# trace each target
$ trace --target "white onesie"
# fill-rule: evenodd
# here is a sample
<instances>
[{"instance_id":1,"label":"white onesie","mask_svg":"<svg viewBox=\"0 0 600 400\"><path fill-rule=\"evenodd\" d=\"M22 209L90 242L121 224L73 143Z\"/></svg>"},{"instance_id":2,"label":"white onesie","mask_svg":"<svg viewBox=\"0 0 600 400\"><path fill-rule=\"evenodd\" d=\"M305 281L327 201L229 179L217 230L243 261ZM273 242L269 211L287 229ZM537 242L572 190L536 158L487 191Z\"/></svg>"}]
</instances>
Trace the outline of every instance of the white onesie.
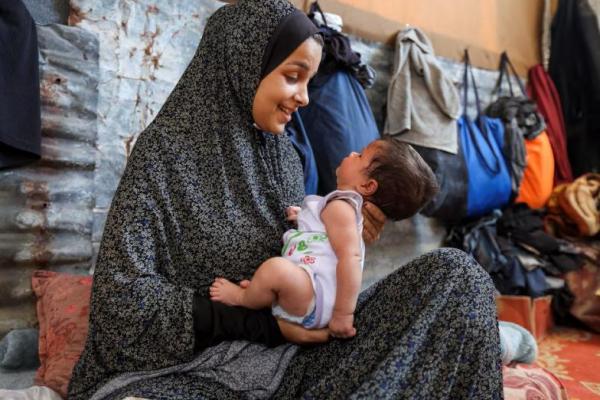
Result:
<instances>
[{"instance_id":1,"label":"white onesie","mask_svg":"<svg viewBox=\"0 0 600 400\"><path fill-rule=\"evenodd\" d=\"M361 269L363 268L365 248L362 238L363 221L361 209L363 201L361 195L354 191L343 191L337 190L324 197L315 195L305 196L301 209L297 217L298 228L288 230L283 237L284 245L282 251L282 256L307 271L311 279L314 292L314 300L305 317L297 317L289 315L277 304L273 304L273 315L301 324L306 328L321 328L327 326L331 318L336 296L336 279L337 257L330 244L325 227L321 219L321 213L329 201L336 199L343 199L355 207L357 217L356 222L360 240L361 258Z\"/></svg>"}]
</instances>

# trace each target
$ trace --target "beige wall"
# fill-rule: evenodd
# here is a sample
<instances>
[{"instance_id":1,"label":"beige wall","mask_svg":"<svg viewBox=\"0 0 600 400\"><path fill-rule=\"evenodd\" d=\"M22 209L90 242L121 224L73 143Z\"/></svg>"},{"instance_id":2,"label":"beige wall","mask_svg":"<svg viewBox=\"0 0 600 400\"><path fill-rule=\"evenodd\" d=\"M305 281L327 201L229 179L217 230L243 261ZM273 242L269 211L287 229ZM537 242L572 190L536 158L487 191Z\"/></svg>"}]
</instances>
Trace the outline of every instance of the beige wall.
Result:
<instances>
[{"instance_id":1,"label":"beige wall","mask_svg":"<svg viewBox=\"0 0 600 400\"><path fill-rule=\"evenodd\" d=\"M543 8L544 0L319 0L323 10L339 14L344 18L345 31L370 39L392 43L396 32L409 24L423 29L431 38L437 54L451 59L460 60L465 47L469 47L475 66L491 69L496 69L500 52L506 50L521 74L525 74L528 68L540 62L540 43ZM307 9L310 0L296 0L295 4L302 8Z\"/></svg>"}]
</instances>

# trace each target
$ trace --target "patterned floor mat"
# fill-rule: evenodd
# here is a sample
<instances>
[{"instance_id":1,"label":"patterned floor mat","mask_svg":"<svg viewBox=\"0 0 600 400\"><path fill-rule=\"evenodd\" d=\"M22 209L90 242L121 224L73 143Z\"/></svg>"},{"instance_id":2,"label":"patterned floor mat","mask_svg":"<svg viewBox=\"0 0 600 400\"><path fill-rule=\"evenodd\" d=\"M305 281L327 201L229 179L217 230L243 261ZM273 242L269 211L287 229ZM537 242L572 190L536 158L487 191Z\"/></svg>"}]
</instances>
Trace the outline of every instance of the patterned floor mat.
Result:
<instances>
[{"instance_id":1,"label":"patterned floor mat","mask_svg":"<svg viewBox=\"0 0 600 400\"><path fill-rule=\"evenodd\" d=\"M566 388L570 400L600 400L600 335L568 328L555 328L539 345L539 355L536 364L549 370L560 379Z\"/></svg>"}]
</instances>

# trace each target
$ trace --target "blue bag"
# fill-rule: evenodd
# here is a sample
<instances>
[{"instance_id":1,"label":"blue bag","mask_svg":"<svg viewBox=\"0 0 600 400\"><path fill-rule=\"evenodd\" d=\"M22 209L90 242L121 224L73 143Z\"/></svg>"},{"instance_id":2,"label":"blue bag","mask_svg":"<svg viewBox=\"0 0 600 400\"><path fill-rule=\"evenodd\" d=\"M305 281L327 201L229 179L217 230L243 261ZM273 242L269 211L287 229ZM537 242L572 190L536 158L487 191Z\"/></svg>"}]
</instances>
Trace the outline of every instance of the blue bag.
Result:
<instances>
[{"instance_id":1,"label":"blue bag","mask_svg":"<svg viewBox=\"0 0 600 400\"><path fill-rule=\"evenodd\" d=\"M439 191L420 212L421 214L438 219L448 225L453 225L462 221L466 215L468 184L466 165L463 156L462 151L458 151L457 154L452 154L442 150L415 145L410 144L422 157L434 172L439 186ZM462 148L460 134L457 139L460 150L461 146Z\"/></svg>"},{"instance_id":2,"label":"blue bag","mask_svg":"<svg viewBox=\"0 0 600 400\"><path fill-rule=\"evenodd\" d=\"M318 172L318 194L323 195L336 189L336 177L335 172L343 158L354 151L359 152L371 142L381 137L380 136L374 117L363 88L352 74L344 70L338 70L330 74L318 73L309 85L309 104L299 110L307 134L315 156Z\"/></svg>"},{"instance_id":3,"label":"blue bag","mask_svg":"<svg viewBox=\"0 0 600 400\"><path fill-rule=\"evenodd\" d=\"M318 183L318 172L313 150L310 141L307 136L301 117L298 111L297 111L292 114L292 121L286 125L285 130L301 160L303 167L305 194L308 195L312 195L317 193Z\"/></svg>"},{"instance_id":4,"label":"blue bag","mask_svg":"<svg viewBox=\"0 0 600 400\"><path fill-rule=\"evenodd\" d=\"M511 193L511 178L503 156L502 150L504 138L504 128L501 120L484 116L481 111L477 89L473 73L470 66L468 53L465 49L465 66L463 88L464 92L463 103L463 114L458 121L458 126L462 150L468 173L467 217L477 217L488 213L494 209L503 207L509 202ZM478 115L474 122L467 114L469 75L473 84Z\"/></svg>"}]
</instances>

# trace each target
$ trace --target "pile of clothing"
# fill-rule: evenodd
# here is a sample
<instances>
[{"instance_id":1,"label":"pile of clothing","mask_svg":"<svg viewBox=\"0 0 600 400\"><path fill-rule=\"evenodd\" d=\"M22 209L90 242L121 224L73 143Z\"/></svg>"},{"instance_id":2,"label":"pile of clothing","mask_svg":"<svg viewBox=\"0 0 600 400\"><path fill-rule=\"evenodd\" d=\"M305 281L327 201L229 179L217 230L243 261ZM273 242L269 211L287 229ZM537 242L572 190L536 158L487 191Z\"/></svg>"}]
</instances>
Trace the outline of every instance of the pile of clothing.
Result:
<instances>
[{"instance_id":1,"label":"pile of clothing","mask_svg":"<svg viewBox=\"0 0 600 400\"><path fill-rule=\"evenodd\" d=\"M477 220L454 226L450 231L446 239L446 245L462 249L474 257L490 275L500 293L508 295L523 295L535 297L551 294L555 296L553 304L554 315L561 319L568 314L573 298L563 278L564 274L579 269L585 261L584 252L570 241L554 237L544 231L544 210L532 209L522 202L507 208L503 211L497 210L493 213Z\"/></svg>"},{"instance_id":2,"label":"pile of clothing","mask_svg":"<svg viewBox=\"0 0 600 400\"><path fill-rule=\"evenodd\" d=\"M571 183L558 185L554 190L547 205L548 210L548 214L545 219L545 226L546 230L556 236L563 237L592 237L600 232L600 174L596 173L589 173L580 177Z\"/></svg>"}]
</instances>

